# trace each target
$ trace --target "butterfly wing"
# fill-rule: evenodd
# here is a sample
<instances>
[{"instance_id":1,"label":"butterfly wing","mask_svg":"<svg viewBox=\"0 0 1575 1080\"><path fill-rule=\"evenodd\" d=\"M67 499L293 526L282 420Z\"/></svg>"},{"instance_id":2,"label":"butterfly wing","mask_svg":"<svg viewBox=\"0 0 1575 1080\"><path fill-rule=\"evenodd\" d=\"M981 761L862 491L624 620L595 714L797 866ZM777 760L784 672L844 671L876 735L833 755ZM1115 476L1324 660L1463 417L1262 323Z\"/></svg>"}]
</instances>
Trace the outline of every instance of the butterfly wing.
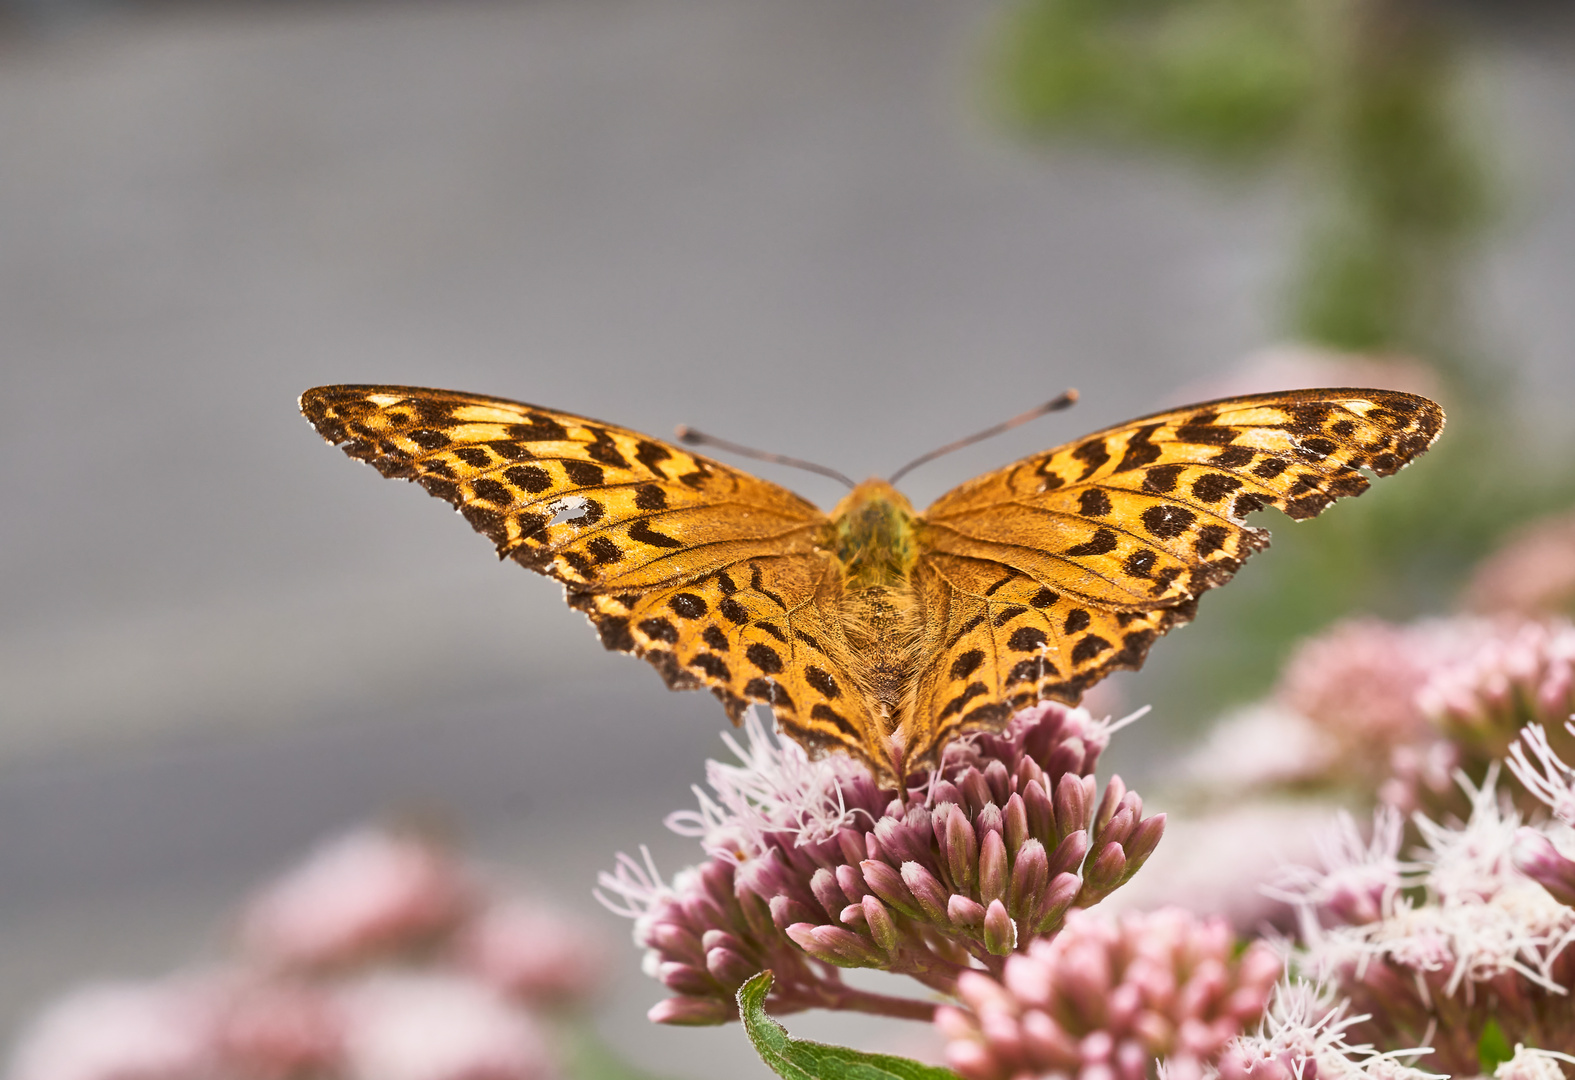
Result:
<instances>
[{"instance_id":1,"label":"butterfly wing","mask_svg":"<svg viewBox=\"0 0 1575 1080\"><path fill-rule=\"evenodd\" d=\"M1369 484L1361 469L1389 476L1430 446L1443 426L1443 411L1427 398L1381 389L1318 389L1227 399L1140 418L986 474L945 494L924 512L914 578L926 634L911 707L905 713L909 761L921 761L964 730L1001 726L1014 711L1047 697L1075 703L1086 689L1115 669L1140 667L1154 638L1192 617L1199 594L1228 581L1248 556L1268 545L1268 533L1243 521L1254 510L1273 505L1297 520L1314 516L1339 497L1359 495Z\"/></svg>"},{"instance_id":2,"label":"butterfly wing","mask_svg":"<svg viewBox=\"0 0 1575 1080\"><path fill-rule=\"evenodd\" d=\"M811 750L841 745L867 760L885 737L855 694L844 694L848 656L840 619L841 569L822 547L829 521L817 508L788 490L636 432L570 414L496 398L421 388L375 385L318 387L301 396L301 410L324 438L389 477L409 479L451 504L506 557L564 583L569 604L587 613L609 649L631 652L652 662L672 689L710 687L736 723L750 701L773 705L780 727Z\"/></svg>"}]
</instances>

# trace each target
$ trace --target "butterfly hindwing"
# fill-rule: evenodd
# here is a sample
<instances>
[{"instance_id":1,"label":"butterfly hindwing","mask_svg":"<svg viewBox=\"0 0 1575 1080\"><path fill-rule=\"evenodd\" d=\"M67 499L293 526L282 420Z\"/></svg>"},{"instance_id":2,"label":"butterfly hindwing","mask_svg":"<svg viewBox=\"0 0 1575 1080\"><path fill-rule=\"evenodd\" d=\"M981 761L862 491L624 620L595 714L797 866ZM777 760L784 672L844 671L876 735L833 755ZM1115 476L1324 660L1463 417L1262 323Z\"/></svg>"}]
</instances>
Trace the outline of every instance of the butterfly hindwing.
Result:
<instances>
[{"instance_id":1,"label":"butterfly hindwing","mask_svg":"<svg viewBox=\"0 0 1575 1080\"><path fill-rule=\"evenodd\" d=\"M490 397L399 386L332 386L307 391L301 409L326 439L390 477L410 479L451 504L506 557L564 582L570 604L588 613L608 648L642 655L674 689L710 687L737 723L747 702L770 704L784 729L812 748L840 746L868 759L867 747L880 744L879 729L852 690L836 605L841 579L820 545L828 520L817 508L785 489L637 432L562 412Z\"/></svg>"},{"instance_id":2,"label":"butterfly hindwing","mask_svg":"<svg viewBox=\"0 0 1575 1080\"><path fill-rule=\"evenodd\" d=\"M1267 545L1267 532L1244 523L1246 513L1271 505L1298 519L1314 516L1337 498L1359 494L1369 485L1361 469L1390 475L1428 447L1442 428L1442 410L1425 398L1393 391L1331 389L1286 392L1205 403L1132 421L981 476L940 497L923 515L918 578L927 626L945 610L949 633L937 633L920 669L908 740L910 760L921 758L964 729L996 726L1023 704L1044 696L1076 701L1083 690L1114 669L1138 667L1155 637L1191 617L1198 595L1229 580L1246 558ZM1017 659L1017 645L1037 643L1043 633L1042 651ZM1037 610L1030 600L1052 594L1057 600ZM1027 697L1031 666L1039 697Z\"/></svg>"}]
</instances>

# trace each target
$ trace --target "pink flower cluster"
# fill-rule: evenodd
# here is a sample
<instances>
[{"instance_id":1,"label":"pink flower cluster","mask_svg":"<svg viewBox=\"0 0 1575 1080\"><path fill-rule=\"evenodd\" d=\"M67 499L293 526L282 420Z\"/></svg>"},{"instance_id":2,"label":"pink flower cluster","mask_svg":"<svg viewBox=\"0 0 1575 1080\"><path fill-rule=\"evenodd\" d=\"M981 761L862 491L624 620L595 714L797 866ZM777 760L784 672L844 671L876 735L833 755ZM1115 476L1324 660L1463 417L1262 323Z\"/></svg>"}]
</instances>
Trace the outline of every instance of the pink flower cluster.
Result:
<instances>
[{"instance_id":1,"label":"pink flower cluster","mask_svg":"<svg viewBox=\"0 0 1575 1080\"><path fill-rule=\"evenodd\" d=\"M1168 1075L1177 1080L1197 1080L1230 1042L1259 1020L1284 966L1272 949L1258 941L1237 954L1238 941L1222 919L1202 920L1177 908L1166 908L1152 913L1107 917L1097 912L1073 912L1058 935L1008 959L1000 982L978 971L960 977L957 991L967 1008L945 1006L935 1020L948 1039L947 1062L967 1080L1012 1080L1019 1077L1055 1075L1091 1080L1145 1080L1156 1059L1166 1059Z\"/></svg>"},{"instance_id":2,"label":"pink flower cluster","mask_svg":"<svg viewBox=\"0 0 1575 1080\"><path fill-rule=\"evenodd\" d=\"M194 971L147 983L107 983L83 988L48 1007L18 1043L10 1073L12 1080L211 1080L215 1077L335 1080L546 1080L559 1074L542 1031L542 1015L582 999L599 980L601 945L572 920L523 898L498 895L448 852L418 837L365 828L329 843L259 894L243 915L240 956L222 968Z\"/></svg>"},{"instance_id":3,"label":"pink flower cluster","mask_svg":"<svg viewBox=\"0 0 1575 1080\"><path fill-rule=\"evenodd\" d=\"M910 976L932 989L950 993L971 967L1000 973L1007 957L1056 930L1071 909L1091 906L1127 881L1155 848L1164 830L1164 815L1144 816L1141 799L1113 777L1100 796L1092 773L1108 739L1108 729L1081 710L1046 703L1022 712L999 735L980 735L952 744L938 770L913 777L906 791L880 789L867 770L842 757L810 761L795 744L773 742L756 718L749 721L747 747L732 744L742 766L712 764L708 774L714 797L704 797L700 812L673 816L669 824L699 837L711 860L666 886L654 870L622 856L616 873L602 875L604 903L636 919L636 940L648 950L647 969L678 995L652 1010L653 1020L712 1024L733 1016L732 996L742 981L768 965L776 972L772 1012L831 1006L918 1017L931 1014L927 1003L855 992L840 981L838 967L872 967Z\"/></svg>"},{"instance_id":4,"label":"pink flower cluster","mask_svg":"<svg viewBox=\"0 0 1575 1080\"><path fill-rule=\"evenodd\" d=\"M1467 788L1472 811L1466 824L1446 827L1419 815L1414 819L1425 845L1404 862L1398 857L1403 836L1398 815L1381 808L1371 844L1363 846L1348 820L1343 839L1326 847L1324 870L1292 869L1281 878L1283 893L1298 906L1303 931L1298 967L1330 983L1351 1005L1351 1031L1386 1047L1430 1047L1419 1064L1455 1075L1474 1074L1480 1041L1491 1019L1510 1040L1549 1050L1575 1051L1570 992L1575 989L1575 910L1524 871L1522 864L1547 857L1546 850L1527 850L1527 833L1551 844L1550 826L1522 827L1519 814L1495 792L1496 768L1481 788Z\"/></svg>"},{"instance_id":5,"label":"pink flower cluster","mask_svg":"<svg viewBox=\"0 0 1575 1080\"><path fill-rule=\"evenodd\" d=\"M1502 758L1521 726L1534 721L1556 726L1575 709L1575 626L1562 619L1543 621L1505 618L1440 620L1401 627L1369 619L1343 623L1302 645L1288 664L1277 693L1282 703L1311 722L1326 743L1326 752L1306 756L1313 774L1300 780L1337 779L1377 791L1379 800L1406 810L1423 809L1431 813L1466 812L1452 779L1458 768L1480 783L1491 761ZM1565 752L1575 752L1575 744L1554 731Z\"/></svg>"}]
</instances>

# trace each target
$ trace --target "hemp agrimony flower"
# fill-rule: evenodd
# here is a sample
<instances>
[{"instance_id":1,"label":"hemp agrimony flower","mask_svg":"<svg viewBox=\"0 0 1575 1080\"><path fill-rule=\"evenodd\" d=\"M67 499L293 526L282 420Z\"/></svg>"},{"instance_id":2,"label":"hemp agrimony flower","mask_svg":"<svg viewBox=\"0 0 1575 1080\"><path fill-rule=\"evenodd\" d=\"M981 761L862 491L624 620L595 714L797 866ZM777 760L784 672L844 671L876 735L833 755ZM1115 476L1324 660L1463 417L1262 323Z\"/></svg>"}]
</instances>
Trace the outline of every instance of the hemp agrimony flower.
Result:
<instances>
[{"instance_id":1,"label":"hemp agrimony flower","mask_svg":"<svg viewBox=\"0 0 1575 1080\"><path fill-rule=\"evenodd\" d=\"M1112 729L1081 710L1050 703L1022 711L1003 732L965 738L949 746L937 770L911 776L904 790L881 788L866 769L838 755L812 762L798 745L773 739L753 715L745 725L745 746L729 739L740 765L710 764L698 811L672 815L668 825L700 840L709 861L666 885L652 868L621 856L617 870L601 877L604 903L636 919L636 940L648 950L646 968L679 996L653 1009L652 1018L669 1022L718 1022L732 1016L732 997L745 978L770 965L777 976L769 1003L776 1014L817 1005L928 1016L929 1004L855 993L835 974L839 967L870 967L910 976L931 989L951 993L971 968L1001 973L1006 958L1058 929L1069 911L1095 904L1130 878L1158 844L1165 816L1144 816L1142 799L1114 776L1100 793L1092 771Z\"/></svg>"}]
</instances>

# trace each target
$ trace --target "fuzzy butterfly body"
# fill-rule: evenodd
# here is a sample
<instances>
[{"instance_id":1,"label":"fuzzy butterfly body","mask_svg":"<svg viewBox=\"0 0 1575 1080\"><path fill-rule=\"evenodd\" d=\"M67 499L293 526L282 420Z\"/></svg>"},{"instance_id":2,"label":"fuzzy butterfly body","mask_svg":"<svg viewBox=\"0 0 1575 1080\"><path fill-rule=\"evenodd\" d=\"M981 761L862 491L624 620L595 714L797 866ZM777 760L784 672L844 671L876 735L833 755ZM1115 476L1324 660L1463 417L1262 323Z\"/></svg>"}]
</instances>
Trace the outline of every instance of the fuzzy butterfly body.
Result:
<instances>
[{"instance_id":1,"label":"fuzzy butterfly body","mask_svg":"<svg viewBox=\"0 0 1575 1080\"><path fill-rule=\"evenodd\" d=\"M506 557L563 582L568 603L589 615L607 647L645 657L674 689L709 687L736 723L751 702L771 705L780 728L813 752L840 747L888 777L933 762L947 742L968 731L1001 728L1014 712L1045 698L1076 703L1086 689L1116 669L1140 667L1154 639L1193 616L1200 593L1224 583L1269 537L1243 517L1271 505L1300 520L1369 486L1362 469L1389 476L1427 448L1442 428L1443 412L1429 399L1393 391L1348 388L1293 391L1203 403L1128 422L979 477L944 495L921 514L885 480L860 483L829 515L784 488L640 433L561 412L490 397L399 386L327 386L303 394L300 408L324 438L388 476L410 479L451 504Z\"/></svg>"}]
</instances>

